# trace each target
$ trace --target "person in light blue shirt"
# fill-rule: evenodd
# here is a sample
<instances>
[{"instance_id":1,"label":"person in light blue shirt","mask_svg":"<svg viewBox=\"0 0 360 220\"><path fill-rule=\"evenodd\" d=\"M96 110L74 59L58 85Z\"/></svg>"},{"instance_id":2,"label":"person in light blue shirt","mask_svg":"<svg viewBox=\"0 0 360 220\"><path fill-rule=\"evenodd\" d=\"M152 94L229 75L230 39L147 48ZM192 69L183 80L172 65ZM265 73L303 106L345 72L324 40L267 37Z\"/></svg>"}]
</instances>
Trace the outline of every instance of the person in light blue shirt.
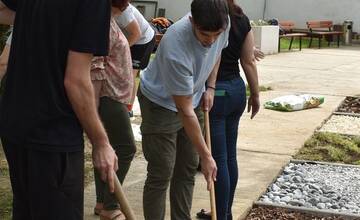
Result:
<instances>
[{"instance_id":1,"label":"person in light blue shirt","mask_svg":"<svg viewBox=\"0 0 360 220\"><path fill-rule=\"evenodd\" d=\"M222 49L226 48L230 25L227 2L222 0L193 0L190 13L170 27L164 36L159 46L154 60L150 64L146 71L141 75L139 96L142 118L141 130L143 137L142 143L144 155L148 162L147 173L143 196L144 216L146 220L165 219L165 205L167 188L170 184L171 220L184 220L191 219L190 213L196 170L200 155L202 171L208 183L208 190L212 187L212 183L216 178L216 165L207 147L202 133L203 117L203 111L209 111L213 103L216 77Z\"/></svg>"},{"instance_id":2,"label":"person in light blue shirt","mask_svg":"<svg viewBox=\"0 0 360 220\"><path fill-rule=\"evenodd\" d=\"M198 105L205 89L205 84L219 57L223 48L227 46L227 39L228 33L227 31L219 33L218 39L213 42L209 41L201 42L196 36L192 27L192 18L190 12L173 26L168 29L160 44L154 60L144 72L141 77L141 90L145 96L157 104L173 111L178 111L173 96L175 95L182 96L193 95L193 106L195 109Z\"/></svg>"}]
</instances>

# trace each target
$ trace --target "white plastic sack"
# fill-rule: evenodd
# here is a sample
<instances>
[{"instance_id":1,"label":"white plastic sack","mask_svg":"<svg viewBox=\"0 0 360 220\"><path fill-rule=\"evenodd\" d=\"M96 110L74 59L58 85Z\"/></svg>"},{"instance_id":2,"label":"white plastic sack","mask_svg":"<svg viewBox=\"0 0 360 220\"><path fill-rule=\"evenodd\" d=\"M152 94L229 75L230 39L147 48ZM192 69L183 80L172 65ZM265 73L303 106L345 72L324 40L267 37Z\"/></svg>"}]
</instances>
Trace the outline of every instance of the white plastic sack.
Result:
<instances>
[{"instance_id":1,"label":"white plastic sack","mask_svg":"<svg viewBox=\"0 0 360 220\"><path fill-rule=\"evenodd\" d=\"M294 95L282 96L269 101L264 104L265 108L268 109L276 110L281 111L295 111L317 107L323 103L324 103L324 98L323 96L319 96L307 94L303 94L305 95Z\"/></svg>"}]
</instances>

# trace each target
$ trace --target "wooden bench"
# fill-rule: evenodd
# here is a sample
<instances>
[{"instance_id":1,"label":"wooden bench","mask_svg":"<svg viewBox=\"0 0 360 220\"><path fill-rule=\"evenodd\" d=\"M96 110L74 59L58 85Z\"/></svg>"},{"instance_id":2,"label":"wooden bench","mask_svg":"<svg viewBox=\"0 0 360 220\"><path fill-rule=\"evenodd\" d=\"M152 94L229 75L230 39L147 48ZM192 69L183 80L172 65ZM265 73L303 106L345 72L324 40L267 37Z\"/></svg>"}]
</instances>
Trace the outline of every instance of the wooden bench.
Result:
<instances>
[{"instance_id":1,"label":"wooden bench","mask_svg":"<svg viewBox=\"0 0 360 220\"><path fill-rule=\"evenodd\" d=\"M298 37L299 39L299 49L301 52L302 46L302 37L306 37L307 35L306 33L302 33L296 32L293 31L295 25L293 21L280 21L279 24L280 30L283 32L279 34L279 41L278 52L280 52L280 39L283 38L288 38L292 39L290 41L289 50L291 50L292 44L295 37Z\"/></svg>"},{"instance_id":2,"label":"wooden bench","mask_svg":"<svg viewBox=\"0 0 360 220\"><path fill-rule=\"evenodd\" d=\"M308 29L308 33L307 33L310 38L309 47L311 47L313 37L314 38L318 38L319 42L318 47L321 48L321 42L322 38L326 38L328 42L328 46L330 46L330 43L335 35L337 38L337 45L339 48L340 42L340 36L344 33L340 31L334 31L333 28L333 22L331 21L325 20L323 21L308 21L306 22Z\"/></svg>"}]
</instances>

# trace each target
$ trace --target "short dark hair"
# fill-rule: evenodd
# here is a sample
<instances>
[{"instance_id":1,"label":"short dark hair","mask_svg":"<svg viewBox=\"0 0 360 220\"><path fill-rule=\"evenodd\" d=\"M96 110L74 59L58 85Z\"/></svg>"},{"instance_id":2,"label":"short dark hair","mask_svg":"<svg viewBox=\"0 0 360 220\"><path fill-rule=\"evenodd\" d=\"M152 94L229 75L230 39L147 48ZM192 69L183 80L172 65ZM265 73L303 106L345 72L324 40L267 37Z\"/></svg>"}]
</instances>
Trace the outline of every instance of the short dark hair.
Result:
<instances>
[{"instance_id":1,"label":"short dark hair","mask_svg":"<svg viewBox=\"0 0 360 220\"><path fill-rule=\"evenodd\" d=\"M125 9L128 5L130 1L131 0L111 0L111 2L112 6L120 9L121 10Z\"/></svg>"},{"instance_id":2,"label":"short dark hair","mask_svg":"<svg viewBox=\"0 0 360 220\"><path fill-rule=\"evenodd\" d=\"M191 6L191 10L193 21L198 28L205 31L217 31L221 29L225 29L229 24L229 11L228 6L226 0L193 0Z\"/></svg>"}]
</instances>

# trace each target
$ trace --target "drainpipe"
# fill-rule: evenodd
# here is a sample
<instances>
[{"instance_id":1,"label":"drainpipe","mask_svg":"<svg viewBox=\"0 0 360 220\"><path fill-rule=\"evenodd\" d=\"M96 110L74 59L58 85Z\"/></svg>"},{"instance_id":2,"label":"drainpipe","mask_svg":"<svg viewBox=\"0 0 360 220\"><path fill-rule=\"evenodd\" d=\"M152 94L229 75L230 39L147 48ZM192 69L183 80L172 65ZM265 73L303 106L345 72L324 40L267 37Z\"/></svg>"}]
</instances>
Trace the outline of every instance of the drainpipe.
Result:
<instances>
[{"instance_id":1,"label":"drainpipe","mask_svg":"<svg viewBox=\"0 0 360 220\"><path fill-rule=\"evenodd\" d=\"M265 15L267 7L267 0L264 0L263 14L262 19L265 20Z\"/></svg>"}]
</instances>

